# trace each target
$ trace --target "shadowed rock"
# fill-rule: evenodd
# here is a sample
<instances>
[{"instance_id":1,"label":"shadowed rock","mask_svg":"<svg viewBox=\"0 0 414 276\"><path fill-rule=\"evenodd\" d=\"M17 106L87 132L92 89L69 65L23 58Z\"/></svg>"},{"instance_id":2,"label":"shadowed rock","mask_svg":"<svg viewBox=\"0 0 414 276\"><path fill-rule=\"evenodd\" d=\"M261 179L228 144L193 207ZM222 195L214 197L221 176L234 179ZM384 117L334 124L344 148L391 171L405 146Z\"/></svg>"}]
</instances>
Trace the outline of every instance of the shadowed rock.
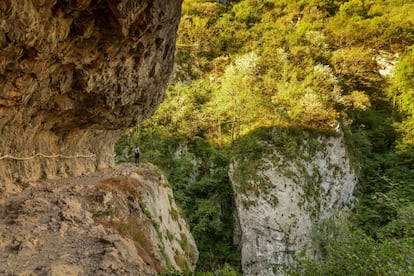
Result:
<instances>
[{"instance_id":1,"label":"shadowed rock","mask_svg":"<svg viewBox=\"0 0 414 276\"><path fill-rule=\"evenodd\" d=\"M31 157L38 153L51 156L58 155L52 158L41 156L26 160L7 158L0 159L0 191L13 190L12 182L23 182L44 177L76 175L110 166L113 162L113 145L121 133L153 114L162 100L172 70L176 33L181 10L181 0L105 0L101 1L81 0L72 1L58 0L0 0L0 156Z\"/></svg>"}]
</instances>

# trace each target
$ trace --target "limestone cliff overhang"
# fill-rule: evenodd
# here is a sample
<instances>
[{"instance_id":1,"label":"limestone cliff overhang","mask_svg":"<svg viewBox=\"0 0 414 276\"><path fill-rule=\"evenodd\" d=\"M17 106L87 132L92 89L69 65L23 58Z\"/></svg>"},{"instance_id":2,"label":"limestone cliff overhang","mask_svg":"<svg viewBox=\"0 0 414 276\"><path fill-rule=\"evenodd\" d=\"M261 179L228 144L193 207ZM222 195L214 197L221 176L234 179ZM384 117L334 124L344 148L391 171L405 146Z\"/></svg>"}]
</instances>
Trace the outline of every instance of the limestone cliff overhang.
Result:
<instances>
[{"instance_id":1,"label":"limestone cliff overhang","mask_svg":"<svg viewBox=\"0 0 414 276\"><path fill-rule=\"evenodd\" d=\"M74 156L79 154L96 156L89 167L99 167L112 162L112 146L119 133L151 116L161 102L172 71L175 46L176 32L181 12L181 0L0 0L0 156L29 157L39 153L46 155ZM22 171L17 174L31 176L27 162L5 158L0 160L4 165L0 173L0 179L13 179L18 162ZM47 167L52 164L43 164Z\"/></svg>"}]
</instances>

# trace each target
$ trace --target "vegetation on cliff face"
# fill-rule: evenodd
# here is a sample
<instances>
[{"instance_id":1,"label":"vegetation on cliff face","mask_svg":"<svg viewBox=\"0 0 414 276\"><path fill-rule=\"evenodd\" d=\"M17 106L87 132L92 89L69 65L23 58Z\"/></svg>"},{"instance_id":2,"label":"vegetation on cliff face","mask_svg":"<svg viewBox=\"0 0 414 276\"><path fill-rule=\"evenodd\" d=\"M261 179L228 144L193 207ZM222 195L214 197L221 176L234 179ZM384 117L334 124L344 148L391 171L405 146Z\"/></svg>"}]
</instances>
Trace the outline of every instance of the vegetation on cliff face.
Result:
<instances>
[{"instance_id":1,"label":"vegetation on cliff face","mask_svg":"<svg viewBox=\"0 0 414 276\"><path fill-rule=\"evenodd\" d=\"M137 141L142 145L143 159L157 164L165 171L175 190L176 197L189 221L200 251L199 270L218 270L225 262L238 269L237 249L233 244L232 196L227 177L227 166L233 155L243 150L251 159L264 149L257 145L251 131L270 126L287 129L308 127L321 131L332 130L339 122L344 130L349 150L359 173L358 201L346 226L332 226L328 232L323 224L319 235L315 235L323 253L318 261L298 259L298 266L289 269L288 274L327 275L337 274L380 275L390 273L413 273L413 262L414 141L414 5L412 1L395 0L375 1L353 0L318 1L260 0L220 1L228 4L199 0L185 0L183 6L183 13L177 43L175 80L169 89L164 103L154 116L122 138L117 146L117 155ZM280 131L286 143L294 148L295 131Z\"/></svg>"}]
</instances>

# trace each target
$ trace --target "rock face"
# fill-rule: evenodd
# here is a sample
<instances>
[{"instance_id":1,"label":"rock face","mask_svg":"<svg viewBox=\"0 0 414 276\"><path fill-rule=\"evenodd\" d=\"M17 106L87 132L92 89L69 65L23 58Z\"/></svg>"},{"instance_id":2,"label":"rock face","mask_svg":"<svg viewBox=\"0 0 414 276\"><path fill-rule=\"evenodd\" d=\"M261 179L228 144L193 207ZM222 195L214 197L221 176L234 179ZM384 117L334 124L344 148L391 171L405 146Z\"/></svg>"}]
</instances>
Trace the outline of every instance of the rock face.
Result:
<instances>
[{"instance_id":1,"label":"rock face","mask_svg":"<svg viewBox=\"0 0 414 276\"><path fill-rule=\"evenodd\" d=\"M312 247L311 242L312 233L320 222L333 218L338 211L343 210L350 201L356 180L344 147L342 137L326 137L312 138L307 135L295 156L289 155L277 150L272 144L265 144L269 148L274 148L273 152L261 155L255 169L255 173L244 179L242 175L247 173L242 165L243 160L236 160L230 168L230 176L235 194L237 213L237 219L239 223L238 235L242 253L242 266L244 275L283 275L281 268L292 263L292 256L297 253L304 252L309 257L315 257L316 249ZM288 151L289 145L282 146Z\"/></svg>"},{"instance_id":2,"label":"rock face","mask_svg":"<svg viewBox=\"0 0 414 276\"><path fill-rule=\"evenodd\" d=\"M171 189L161 174L152 166L123 165L115 169L82 177L43 181L36 183L17 194L10 196L0 208L0 275L156 275L171 270L188 271L193 269L198 258L198 252L193 238L186 223L175 205Z\"/></svg>"},{"instance_id":3,"label":"rock face","mask_svg":"<svg viewBox=\"0 0 414 276\"><path fill-rule=\"evenodd\" d=\"M16 186L8 184L49 177L77 175L110 166L113 162L113 144L122 132L151 115L162 100L172 70L176 31L180 16L181 0L104 0L100 1L82 0L0 0L0 184L0 193L13 190Z\"/></svg>"}]
</instances>

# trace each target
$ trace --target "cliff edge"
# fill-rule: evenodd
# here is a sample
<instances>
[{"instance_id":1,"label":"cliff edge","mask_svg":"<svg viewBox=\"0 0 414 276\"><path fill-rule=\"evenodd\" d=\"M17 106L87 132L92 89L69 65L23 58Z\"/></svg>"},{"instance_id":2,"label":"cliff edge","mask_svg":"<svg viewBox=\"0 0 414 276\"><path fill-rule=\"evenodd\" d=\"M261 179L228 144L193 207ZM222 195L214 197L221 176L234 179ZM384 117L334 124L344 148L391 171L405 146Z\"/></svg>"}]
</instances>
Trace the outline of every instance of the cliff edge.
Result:
<instances>
[{"instance_id":1,"label":"cliff edge","mask_svg":"<svg viewBox=\"0 0 414 276\"><path fill-rule=\"evenodd\" d=\"M103 171L86 176L35 182L23 191L9 196L0 207L0 275L158 275L169 270L186 271L193 270L198 257L198 252L193 238L173 199L172 191L164 177L154 166L146 165L138 166L125 164L114 169Z\"/></svg>"}]
</instances>

